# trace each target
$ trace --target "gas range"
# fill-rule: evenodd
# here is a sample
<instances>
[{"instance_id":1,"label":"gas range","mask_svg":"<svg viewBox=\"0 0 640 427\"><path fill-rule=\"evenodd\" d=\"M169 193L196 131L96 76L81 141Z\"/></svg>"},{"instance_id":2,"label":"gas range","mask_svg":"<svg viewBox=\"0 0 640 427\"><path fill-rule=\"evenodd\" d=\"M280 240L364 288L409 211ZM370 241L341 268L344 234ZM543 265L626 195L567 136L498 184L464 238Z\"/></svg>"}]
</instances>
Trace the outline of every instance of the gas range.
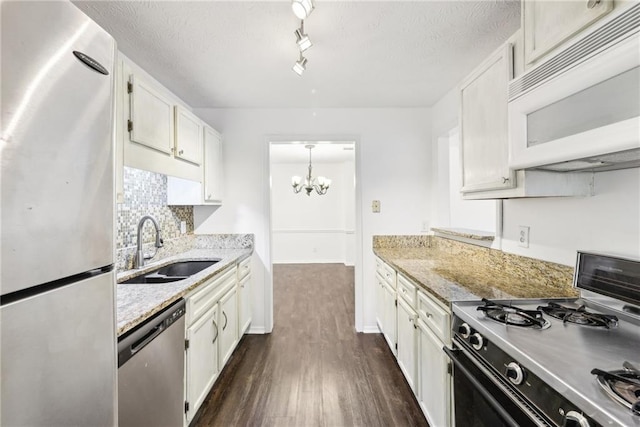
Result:
<instances>
[{"instance_id":1,"label":"gas range","mask_svg":"<svg viewBox=\"0 0 640 427\"><path fill-rule=\"evenodd\" d=\"M466 301L453 303L454 352L459 352L464 363L459 363L451 353L454 364L454 379L475 372L476 382L484 383L488 403L499 394L506 396L504 421L488 423L479 425L586 426L640 426L640 347L640 262L597 254L579 253L574 283L582 291L579 299L559 299L496 301ZM468 397L458 395L454 383L457 425L465 425L457 404Z\"/></svg>"}]
</instances>

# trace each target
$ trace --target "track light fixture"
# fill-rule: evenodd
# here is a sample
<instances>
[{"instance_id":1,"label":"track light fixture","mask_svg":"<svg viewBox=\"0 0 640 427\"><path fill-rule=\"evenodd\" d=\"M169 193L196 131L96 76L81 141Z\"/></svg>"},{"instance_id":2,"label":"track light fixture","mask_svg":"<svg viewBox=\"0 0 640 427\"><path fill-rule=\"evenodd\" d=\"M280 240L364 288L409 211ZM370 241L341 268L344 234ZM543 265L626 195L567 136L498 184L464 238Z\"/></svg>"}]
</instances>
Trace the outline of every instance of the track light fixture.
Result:
<instances>
[{"instance_id":1,"label":"track light fixture","mask_svg":"<svg viewBox=\"0 0 640 427\"><path fill-rule=\"evenodd\" d=\"M313 0L292 0L291 6L294 13L298 18L302 20L307 18L311 13L314 9L314 5Z\"/></svg>"},{"instance_id":2,"label":"track light fixture","mask_svg":"<svg viewBox=\"0 0 640 427\"><path fill-rule=\"evenodd\" d=\"M304 20L301 20L301 24L300 28L295 30L296 39L296 43L297 43L301 53L305 51L312 46L311 40L307 34L304 34Z\"/></svg>"},{"instance_id":3,"label":"track light fixture","mask_svg":"<svg viewBox=\"0 0 640 427\"><path fill-rule=\"evenodd\" d=\"M296 29L294 33L296 37L296 41L301 55L292 68L300 77L306 69L307 59L301 54L312 46L311 40L304 30L304 19L308 17L311 12L314 8L313 0L292 0L292 8L294 13L301 21L300 28Z\"/></svg>"},{"instance_id":4,"label":"track light fixture","mask_svg":"<svg viewBox=\"0 0 640 427\"><path fill-rule=\"evenodd\" d=\"M307 59L302 56L302 53L300 53L300 59L296 62L292 68L294 72L301 76L305 70L306 69Z\"/></svg>"}]
</instances>

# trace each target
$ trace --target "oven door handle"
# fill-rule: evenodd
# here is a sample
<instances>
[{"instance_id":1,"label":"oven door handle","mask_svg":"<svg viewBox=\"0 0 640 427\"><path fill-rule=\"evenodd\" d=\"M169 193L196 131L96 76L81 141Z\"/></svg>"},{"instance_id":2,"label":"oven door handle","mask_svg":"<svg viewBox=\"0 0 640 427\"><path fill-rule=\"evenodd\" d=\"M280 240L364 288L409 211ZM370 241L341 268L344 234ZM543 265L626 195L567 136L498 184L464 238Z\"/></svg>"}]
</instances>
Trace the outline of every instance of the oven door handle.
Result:
<instances>
[{"instance_id":1,"label":"oven door handle","mask_svg":"<svg viewBox=\"0 0 640 427\"><path fill-rule=\"evenodd\" d=\"M452 361L459 372L463 373L476 389L484 398L489 404L509 426L519 427L519 425L500 404L480 382L475 377L458 359L456 353L462 350L452 350L443 346L443 350Z\"/></svg>"}]
</instances>

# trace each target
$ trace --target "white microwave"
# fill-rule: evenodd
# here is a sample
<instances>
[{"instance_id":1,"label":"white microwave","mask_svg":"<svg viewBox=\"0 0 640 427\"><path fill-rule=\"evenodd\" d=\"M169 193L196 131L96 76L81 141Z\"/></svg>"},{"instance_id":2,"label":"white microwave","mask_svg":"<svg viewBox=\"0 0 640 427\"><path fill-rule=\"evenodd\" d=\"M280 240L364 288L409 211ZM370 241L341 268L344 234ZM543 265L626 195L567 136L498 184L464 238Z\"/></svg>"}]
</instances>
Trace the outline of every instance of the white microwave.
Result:
<instances>
[{"instance_id":1,"label":"white microwave","mask_svg":"<svg viewBox=\"0 0 640 427\"><path fill-rule=\"evenodd\" d=\"M640 166L640 4L636 4L537 66L509 83L509 167L515 170L537 168L560 171L601 170Z\"/></svg>"}]
</instances>

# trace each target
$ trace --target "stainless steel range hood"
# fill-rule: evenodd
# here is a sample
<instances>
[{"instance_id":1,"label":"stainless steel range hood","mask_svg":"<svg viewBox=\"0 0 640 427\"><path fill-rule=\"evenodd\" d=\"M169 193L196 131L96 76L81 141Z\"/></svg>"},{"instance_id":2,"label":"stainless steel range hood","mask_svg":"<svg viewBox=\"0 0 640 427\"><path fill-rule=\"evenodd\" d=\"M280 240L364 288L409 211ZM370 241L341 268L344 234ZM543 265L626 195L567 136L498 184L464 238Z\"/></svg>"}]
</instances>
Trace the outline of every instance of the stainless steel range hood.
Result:
<instances>
[{"instance_id":1,"label":"stainless steel range hood","mask_svg":"<svg viewBox=\"0 0 640 427\"><path fill-rule=\"evenodd\" d=\"M574 160L562 162L537 167L534 169L558 172L572 172L583 171L598 172L615 170L640 167L640 148L607 154L595 156Z\"/></svg>"}]
</instances>

